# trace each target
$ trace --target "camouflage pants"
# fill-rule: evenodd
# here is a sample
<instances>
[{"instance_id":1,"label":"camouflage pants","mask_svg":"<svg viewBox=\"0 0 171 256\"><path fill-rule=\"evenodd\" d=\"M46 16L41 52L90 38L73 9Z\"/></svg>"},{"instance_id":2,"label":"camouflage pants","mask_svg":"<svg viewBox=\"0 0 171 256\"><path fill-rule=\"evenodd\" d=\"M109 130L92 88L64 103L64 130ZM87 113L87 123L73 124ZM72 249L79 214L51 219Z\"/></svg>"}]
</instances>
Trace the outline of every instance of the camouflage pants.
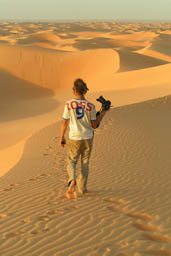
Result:
<instances>
[{"instance_id":1,"label":"camouflage pants","mask_svg":"<svg viewBox=\"0 0 171 256\"><path fill-rule=\"evenodd\" d=\"M69 139L68 159L67 160L67 170L69 177L68 184L70 184L71 180L77 180L77 183L79 192L80 191L86 191L87 185L88 176L89 172L89 161L92 149L93 143L93 137L92 139L82 140L73 140ZM78 179L77 179L76 174L76 167L78 160L81 155L81 171L79 176Z\"/></svg>"}]
</instances>

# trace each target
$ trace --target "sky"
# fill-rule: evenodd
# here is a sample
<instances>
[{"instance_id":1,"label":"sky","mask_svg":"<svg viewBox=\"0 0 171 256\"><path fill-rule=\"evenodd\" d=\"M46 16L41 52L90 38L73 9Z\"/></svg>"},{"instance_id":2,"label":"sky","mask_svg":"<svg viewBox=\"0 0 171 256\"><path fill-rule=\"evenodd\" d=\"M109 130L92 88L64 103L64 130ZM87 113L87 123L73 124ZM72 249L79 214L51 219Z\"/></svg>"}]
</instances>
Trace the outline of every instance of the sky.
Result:
<instances>
[{"instance_id":1,"label":"sky","mask_svg":"<svg viewBox=\"0 0 171 256\"><path fill-rule=\"evenodd\" d=\"M157 20L164 21L168 20L171 21L171 0L0 0L0 20L64 20L131 20Z\"/></svg>"}]
</instances>

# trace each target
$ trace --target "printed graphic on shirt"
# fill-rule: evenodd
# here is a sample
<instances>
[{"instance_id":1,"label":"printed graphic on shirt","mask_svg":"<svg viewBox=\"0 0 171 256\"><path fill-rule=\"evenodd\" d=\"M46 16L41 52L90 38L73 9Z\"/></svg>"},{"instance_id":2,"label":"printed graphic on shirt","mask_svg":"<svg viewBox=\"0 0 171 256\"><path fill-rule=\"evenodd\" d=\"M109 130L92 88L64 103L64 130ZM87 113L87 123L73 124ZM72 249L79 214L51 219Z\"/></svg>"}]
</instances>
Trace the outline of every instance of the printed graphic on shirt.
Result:
<instances>
[{"instance_id":1,"label":"printed graphic on shirt","mask_svg":"<svg viewBox=\"0 0 171 256\"><path fill-rule=\"evenodd\" d=\"M69 120L70 129L69 136L72 139L88 139L92 137L93 135L93 129L91 125L91 121L95 121L96 119L96 110L94 105L93 104L86 100L81 100L73 99L71 100L66 102L63 115L63 119L66 120L70 119Z\"/></svg>"},{"instance_id":2,"label":"printed graphic on shirt","mask_svg":"<svg viewBox=\"0 0 171 256\"><path fill-rule=\"evenodd\" d=\"M76 109L76 113L77 117L78 120L83 118L84 117L85 111L83 107L82 106L78 106Z\"/></svg>"},{"instance_id":3,"label":"printed graphic on shirt","mask_svg":"<svg viewBox=\"0 0 171 256\"><path fill-rule=\"evenodd\" d=\"M86 111L90 112L91 118L92 121L96 120L96 113L95 106L91 103L85 100L84 101L78 100L73 100L66 102L63 117L63 119L69 119L71 114L72 110L76 110L75 111L78 120L83 118L85 114L85 110Z\"/></svg>"},{"instance_id":4,"label":"printed graphic on shirt","mask_svg":"<svg viewBox=\"0 0 171 256\"><path fill-rule=\"evenodd\" d=\"M88 110L86 111L91 111L93 106L94 106L94 105L86 101L79 101L73 100L71 101L66 103L68 110L75 109L79 108L77 107L83 107L81 108Z\"/></svg>"}]
</instances>

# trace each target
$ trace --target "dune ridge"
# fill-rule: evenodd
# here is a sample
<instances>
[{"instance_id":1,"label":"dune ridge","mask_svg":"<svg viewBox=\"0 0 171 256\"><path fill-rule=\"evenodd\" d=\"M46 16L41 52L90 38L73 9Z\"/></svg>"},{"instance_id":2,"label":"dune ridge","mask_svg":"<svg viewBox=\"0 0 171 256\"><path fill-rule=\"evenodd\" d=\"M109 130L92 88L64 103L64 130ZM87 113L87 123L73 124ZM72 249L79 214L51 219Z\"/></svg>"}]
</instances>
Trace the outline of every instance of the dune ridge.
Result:
<instances>
[{"instance_id":1,"label":"dune ridge","mask_svg":"<svg viewBox=\"0 0 171 256\"><path fill-rule=\"evenodd\" d=\"M53 256L120 256L171 255L170 202L171 185L170 168L170 157L171 151L170 142L171 87L170 38L170 23L83 22L61 23L18 23L6 22L0 24L0 165L0 254L7 256ZM90 164L90 173L88 186L89 192L81 196L75 192L70 198L66 196L67 184L66 162L67 146L63 149L58 145L60 130L60 123L65 101L73 97L71 87L76 77L82 77L90 88L87 98L95 104L97 111L101 105L95 100L101 95L112 102L112 107L99 127L95 132L94 147ZM77 168L79 173L80 167L80 161Z\"/></svg>"},{"instance_id":2,"label":"dune ridge","mask_svg":"<svg viewBox=\"0 0 171 256\"><path fill-rule=\"evenodd\" d=\"M47 88L55 90L65 88L71 84L75 78L80 76L86 79L91 74L92 76L98 73L100 77L103 73L108 74L115 73L119 68L119 56L117 52L108 49L104 50L87 51L76 53L59 53L42 51L37 49L16 47L8 46L2 46L0 49L0 67L18 77L25 80L41 86ZM26 71L30 70L31 74Z\"/></svg>"},{"instance_id":3,"label":"dune ridge","mask_svg":"<svg viewBox=\"0 0 171 256\"><path fill-rule=\"evenodd\" d=\"M1 178L1 201L0 216L2 239L0 244L1 252L9 256L15 253L19 256L24 254L29 256L34 255L93 255L98 255L102 252L109 255L144 255L148 252L164 252L170 255L169 218L170 192L170 173L169 169L170 163L170 145L165 143L168 139L168 132L170 128L171 96L120 107L112 110L95 134L95 143L90 167L91 171L89 181L89 194L69 200L65 198L67 179L65 168L66 149L62 150L57 146L57 137L60 127L59 123L47 127L32 136L27 142L22 159L11 171ZM163 123L167 120L167 126L160 126L161 119ZM29 161L34 157L34 162ZM105 177L102 183L104 173ZM111 152L111 144L113 149Z\"/></svg>"},{"instance_id":4,"label":"dune ridge","mask_svg":"<svg viewBox=\"0 0 171 256\"><path fill-rule=\"evenodd\" d=\"M170 65L169 46L170 35L168 31L170 24L129 24L113 22L109 23L88 22L82 23L77 22L62 24L45 23L29 24L11 23L5 22L0 25L1 46L0 47L0 67L6 71L6 75L1 72L1 77L2 84L8 83L10 86L2 88L3 92L1 95L1 120L8 121L13 117L28 118L32 111L36 115L45 114L41 109L42 104L46 105L48 102L55 107L55 103L67 99L59 93L69 88L75 78L79 76L84 77L95 96L99 93L103 92L111 97L117 106L137 102L143 100L166 95L170 93ZM55 92L54 104L52 100L39 101L32 101L29 97L22 103L14 98L9 101L7 109L6 99L8 101L8 92L12 83L17 84L26 84L30 87L38 85L39 87L48 88ZM18 139L24 139L23 136L28 135L28 131L20 136L16 134L16 140L11 136L11 145L5 138L5 122L1 127L1 133L3 137L1 148L8 147L13 144L19 143ZM23 91L19 87L13 86L14 95L20 94L22 98ZM55 112L52 107L47 110L52 121L55 117ZM37 103L40 106L38 110L31 107ZM17 105L22 109L29 109L25 113L20 110ZM39 128L38 122L37 129L31 129L31 134ZM16 123L20 124L14 126L19 128L22 122ZM76 48L83 47L83 52ZM21 80L15 80L14 76L18 77ZM62 112L62 106L57 109ZM111 95L112 90L116 95ZM22 130L27 130L24 125ZM165 47L165 51L163 54L163 47ZM8 72L10 73L8 81ZM93 93L90 98L93 99Z\"/></svg>"}]
</instances>

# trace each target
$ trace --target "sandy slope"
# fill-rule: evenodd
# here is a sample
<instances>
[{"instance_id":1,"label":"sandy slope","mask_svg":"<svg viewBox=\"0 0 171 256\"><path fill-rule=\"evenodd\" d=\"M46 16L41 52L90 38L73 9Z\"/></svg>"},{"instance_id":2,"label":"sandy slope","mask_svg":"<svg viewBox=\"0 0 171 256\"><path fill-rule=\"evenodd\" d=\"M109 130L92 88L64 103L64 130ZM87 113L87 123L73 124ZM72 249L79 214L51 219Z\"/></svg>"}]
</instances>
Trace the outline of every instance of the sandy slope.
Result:
<instances>
[{"instance_id":1,"label":"sandy slope","mask_svg":"<svg viewBox=\"0 0 171 256\"><path fill-rule=\"evenodd\" d=\"M99 80L103 73L108 74L119 69L119 54L110 49L104 50L86 51L82 53L60 53L45 51L38 49L17 47L2 45L0 48L0 67L4 69L7 72L1 71L0 74L0 82L1 93L0 97L1 115L0 119L2 123L0 132L1 140L0 151L1 149L0 157L1 164L0 169L0 173L1 175L20 159L23 148L23 143L19 142L34 132L49 124L62 118L56 114L62 107L63 110L63 105L59 106L59 102L64 102L67 98L67 94L63 95L59 90L55 93L49 89L57 90L58 89L63 90L71 87L74 79L79 76L86 78L91 76L92 78L99 72ZM15 153L16 159L12 154L11 158L11 149L8 150L4 148L14 146L16 152L18 152L18 157ZM39 116L51 111L49 115ZM35 86L39 84L39 88ZM5 151L1 152L3 148ZM18 78L14 77L15 74ZM43 87L49 88L47 89L41 87Z\"/></svg>"},{"instance_id":2,"label":"sandy slope","mask_svg":"<svg viewBox=\"0 0 171 256\"><path fill-rule=\"evenodd\" d=\"M34 84L27 82L12 75L7 72L0 70L0 82L1 86L0 87L1 91L0 98L0 105L1 111L0 122L4 122L9 121L21 119L39 115L50 111L57 106L57 102L53 101L54 92L48 89L43 88L39 87ZM36 104L33 103L36 102Z\"/></svg>"},{"instance_id":3,"label":"sandy slope","mask_svg":"<svg viewBox=\"0 0 171 256\"><path fill-rule=\"evenodd\" d=\"M91 76L95 76L99 75L99 79L103 74L109 75L115 72L119 69L119 57L118 53L109 48L105 50L101 49L93 51L87 51L75 53L60 53L52 51L52 52L31 48L27 48L7 46L4 45L0 47L0 67L20 78L41 86L41 87L45 87L53 90L62 89L70 86L75 78L80 76L86 78ZM30 77L30 71L32 75Z\"/></svg>"},{"instance_id":4,"label":"sandy slope","mask_svg":"<svg viewBox=\"0 0 171 256\"><path fill-rule=\"evenodd\" d=\"M171 35L169 34L161 34L155 41L143 49L136 51L142 54L160 59L171 62L171 51L170 47L171 41Z\"/></svg>"},{"instance_id":5,"label":"sandy slope","mask_svg":"<svg viewBox=\"0 0 171 256\"><path fill-rule=\"evenodd\" d=\"M11 171L1 178L1 206L0 210L1 236L0 248L2 253L7 256L18 255L36 256L67 255L112 255L125 255L129 256L146 255L171 255L170 246L171 242L170 231L170 178L170 160L171 148L169 144L171 124L170 120L171 110L171 97L165 97L156 100L114 109L109 113L95 135L94 151L92 156L89 181L89 194L71 200L63 198L66 190L67 176L65 168L66 149L62 150L57 144L59 129L59 124L47 127L36 134L28 140L22 159Z\"/></svg>"},{"instance_id":6,"label":"sandy slope","mask_svg":"<svg viewBox=\"0 0 171 256\"><path fill-rule=\"evenodd\" d=\"M170 198L170 158L171 100L170 96L171 92L170 34L169 32L170 24L165 23L161 24L131 24L112 22L76 22L63 24L43 23L32 24L24 23L0 23L0 149L0 228L0 252L6 256L36 256L40 255L45 256L83 256L120 256L171 255ZM60 125L57 121L61 119L64 103L67 99L72 97L72 84L74 79L80 76L85 79L90 90L88 97L99 109L100 105L94 100L101 95L111 100L114 107L107 115L100 128L96 131L94 149L92 157L89 184L90 193L74 199L67 199L65 195L67 179L65 165L67 147L63 150L58 146L59 132Z\"/></svg>"}]
</instances>

